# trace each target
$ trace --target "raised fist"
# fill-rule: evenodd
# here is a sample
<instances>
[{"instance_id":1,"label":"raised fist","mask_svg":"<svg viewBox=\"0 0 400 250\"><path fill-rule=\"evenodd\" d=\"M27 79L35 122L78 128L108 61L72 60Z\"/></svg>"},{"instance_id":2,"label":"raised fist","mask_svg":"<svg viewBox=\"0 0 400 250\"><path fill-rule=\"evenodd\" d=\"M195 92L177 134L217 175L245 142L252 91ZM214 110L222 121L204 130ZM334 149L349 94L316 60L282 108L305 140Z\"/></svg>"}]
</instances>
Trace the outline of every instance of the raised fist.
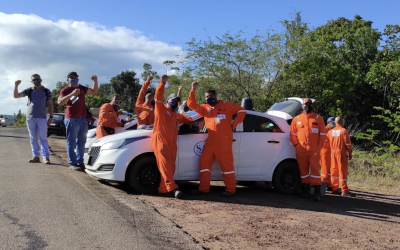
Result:
<instances>
[{"instance_id":1,"label":"raised fist","mask_svg":"<svg viewBox=\"0 0 400 250\"><path fill-rule=\"evenodd\" d=\"M96 75L92 75L91 78L91 80L95 81L99 80L98 79Z\"/></svg>"},{"instance_id":2,"label":"raised fist","mask_svg":"<svg viewBox=\"0 0 400 250\"><path fill-rule=\"evenodd\" d=\"M192 83L192 90L196 90L198 88L199 84L200 83L196 81Z\"/></svg>"},{"instance_id":3,"label":"raised fist","mask_svg":"<svg viewBox=\"0 0 400 250\"><path fill-rule=\"evenodd\" d=\"M15 80L15 85L18 86L21 82L21 80L17 80L16 82Z\"/></svg>"},{"instance_id":4,"label":"raised fist","mask_svg":"<svg viewBox=\"0 0 400 250\"><path fill-rule=\"evenodd\" d=\"M147 79L147 81L151 81L153 78L153 76L148 76Z\"/></svg>"}]
</instances>

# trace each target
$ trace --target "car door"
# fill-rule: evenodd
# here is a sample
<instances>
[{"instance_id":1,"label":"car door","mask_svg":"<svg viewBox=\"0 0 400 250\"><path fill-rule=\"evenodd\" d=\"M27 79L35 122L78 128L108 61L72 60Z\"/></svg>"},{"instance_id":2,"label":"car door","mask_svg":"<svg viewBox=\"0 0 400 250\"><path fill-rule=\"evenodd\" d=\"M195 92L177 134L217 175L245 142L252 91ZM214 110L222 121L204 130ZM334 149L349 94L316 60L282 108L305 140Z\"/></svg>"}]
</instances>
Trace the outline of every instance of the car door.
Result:
<instances>
[{"instance_id":1,"label":"car door","mask_svg":"<svg viewBox=\"0 0 400 250\"><path fill-rule=\"evenodd\" d=\"M238 167L237 180L263 180L261 176L265 176L268 172L273 171L278 163L277 160L284 146L285 140L288 140L287 136L277 125L274 121L266 117L255 115L257 114L246 114L244 121L243 120L240 144L240 157Z\"/></svg>"},{"instance_id":2,"label":"car door","mask_svg":"<svg viewBox=\"0 0 400 250\"><path fill-rule=\"evenodd\" d=\"M199 124L199 129L198 133L178 134L178 147L177 160L176 164L177 168L174 179L187 180L199 180L200 176L199 168L199 161L206 139L208 135L204 122L204 117L195 122ZM233 152L234 158L235 174L239 160L240 138L240 133L234 133L233 136L234 140L233 145ZM222 175L220 167L217 161L214 161L211 172L211 180L222 180Z\"/></svg>"}]
</instances>

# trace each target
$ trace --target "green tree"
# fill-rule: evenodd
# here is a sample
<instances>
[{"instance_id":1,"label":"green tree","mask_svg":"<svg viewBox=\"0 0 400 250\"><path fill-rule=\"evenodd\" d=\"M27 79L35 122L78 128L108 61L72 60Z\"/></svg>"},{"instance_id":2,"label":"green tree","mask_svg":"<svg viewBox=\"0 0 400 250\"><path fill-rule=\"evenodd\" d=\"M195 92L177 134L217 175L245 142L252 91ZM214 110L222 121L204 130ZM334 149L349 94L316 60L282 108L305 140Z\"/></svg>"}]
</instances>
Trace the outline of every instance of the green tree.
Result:
<instances>
[{"instance_id":1,"label":"green tree","mask_svg":"<svg viewBox=\"0 0 400 250\"><path fill-rule=\"evenodd\" d=\"M118 94L121 98L121 108L130 112L133 112L135 105L136 100L141 87L139 83L139 79L134 77L136 77L136 72L131 70L126 70L111 78L110 82L116 94Z\"/></svg>"},{"instance_id":2,"label":"green tree","mask_svg":"<svg viewBox=\"0 0 400 250\"><path fill-rule=\"evenodd\" d=\"M265 37L261 35L257 34L250 38L245 37L243 32L239 31L236 35L232 35L228 32L221 37L217 37L215 41L210 38L206 41L198 41L195 39L187 43L184 73L188 73L196 80L200 80L200 92L211 87L217 91L219 98L231 101L235 103L240 103L243 97L247 97L255 100L255 108L259 110L266 110L270 105L271 94L273 89L277 87L276 82L278 77L281 73L283 63L280 52L281 50L281 36L274 34L266 33Z\"/></svg>"},{"instance_id":3,"label":"green tree","mask_svg":"<svg viewBox=\"0 0 400 250\"><path fill-rule=\"evenodd\" d=\"M26 125L26 115L20 112L22 111L20 109L15 119L14 124L15 126L20 127L25 127Z\"/></svg>"}]
</instances>

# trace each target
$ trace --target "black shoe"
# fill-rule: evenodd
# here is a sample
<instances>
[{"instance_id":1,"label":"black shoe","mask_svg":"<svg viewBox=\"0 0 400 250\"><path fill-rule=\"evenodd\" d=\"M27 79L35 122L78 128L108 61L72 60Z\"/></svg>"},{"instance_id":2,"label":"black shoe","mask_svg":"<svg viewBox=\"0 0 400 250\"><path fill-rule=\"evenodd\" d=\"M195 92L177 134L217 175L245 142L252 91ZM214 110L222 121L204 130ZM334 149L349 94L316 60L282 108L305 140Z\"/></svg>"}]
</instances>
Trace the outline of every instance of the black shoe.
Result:
<instances>
[{"instance_id":1,"label":"black shoe","mask_svg":"<svg viewBox=\"0 0 400 250\"><path fill-rule=\"evenodd\" d=\"M337 190L332 190L332 192L330 193L337 195L341 195L341 191L339 189Z\"/></svg>"},{"instance_id":2,"label":"black shoe","mask_svg":"<svg viewBox=\"0 0 400 250\"><path fill-rule=\"evenodd\" d=\"M174 193L174 197L177 199L179 199L182 195L182 191L178 188L172 191Z\"/></svg>"},{"instance_id":3,"label":"black shoe","mask_svg":"<svg viewBox=\"0 0 400 250\"><path fill-rule=\"evenodd\" d=\"M223 191L221 195L223 197L229 198L234 196L234 193L229 192L227 191Z\"/></svg>"},{"instance_id":4,"label":"black shoe","mask_svg":"<svg viewBox=\"0 0 400 250\"><path fill-rule=\"evenodd\" d=\"M209 192L205 192L198 190L200 189L194 189L196 190L191 190L191 194L194 195L205 195L209 194Z\"/></svg>"},{"instance_id":5,"label":"black shoe","mask_svg":"<svg viewBox=\"0 0 400 250\"><path fill-rule=\"evenodd\" d=\"M75 164L70 164L69 167L70 170L77 171L82 171L83 173L83 170L79 165Z\"/></svg>"},{"instance_id":6,"label":"black shoe","mask_svg":"<svg viewBox=\"0 0 400 250\"><path fill-rule=\"evenodd\" d=\"M314 190L314 195L312 197L313 200L317 202L321 201L321 190L320 192L321 186L317 185L315 185L314 188L315 192Z\"/></svg>"}]
</instances>

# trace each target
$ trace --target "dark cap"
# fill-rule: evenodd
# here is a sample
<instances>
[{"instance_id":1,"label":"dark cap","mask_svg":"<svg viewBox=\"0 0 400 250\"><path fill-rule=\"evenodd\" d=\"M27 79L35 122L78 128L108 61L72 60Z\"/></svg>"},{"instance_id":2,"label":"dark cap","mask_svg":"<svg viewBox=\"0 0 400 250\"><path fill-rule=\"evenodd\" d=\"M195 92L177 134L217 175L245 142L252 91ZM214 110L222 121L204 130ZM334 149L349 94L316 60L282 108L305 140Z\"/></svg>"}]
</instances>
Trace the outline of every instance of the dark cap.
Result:
<instances>
[{"instance_id":1,"label":"dark cap","mask_svg":"<svg viewBox=\"0 0 400 250\"><path fill-rule=\"evenodd\" d=\"M310 103L312 103L312 100L310 98L306 98L304 99L303 100L303 104Z\"/></svg>"},{"instance_id":2,"label":"dark cap","mask_svg":"<svg viewBox=\"0 0 400 250\"><path fill-rule=\"evenodd\" d=\"M170 94L167 98L167 100L174 99L176 99L179 103L180 101L181 100L179 96L178 97L176 93L174 93Z\"/></svg>"},{"instance_id":3,"label":"dark cap","mask_svg":"<svg viewBox=\"0 0 400 250\"><path fill-rule=\"evenodd\" d=\"M67 76L67 78L70 78L72 76L80 77L79 76L76 72L69 72Z\"/></svg>"}]
</instances>

